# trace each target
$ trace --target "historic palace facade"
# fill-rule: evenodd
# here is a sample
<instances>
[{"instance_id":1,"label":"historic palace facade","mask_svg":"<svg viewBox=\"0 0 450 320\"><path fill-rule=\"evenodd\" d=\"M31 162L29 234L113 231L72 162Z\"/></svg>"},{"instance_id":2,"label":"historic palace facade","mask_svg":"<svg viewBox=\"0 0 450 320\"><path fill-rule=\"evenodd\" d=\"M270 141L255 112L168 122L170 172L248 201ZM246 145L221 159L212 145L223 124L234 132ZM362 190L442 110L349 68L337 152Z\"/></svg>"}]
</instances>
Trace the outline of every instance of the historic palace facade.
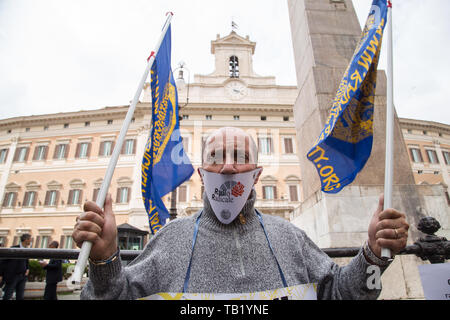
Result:
<instances>
[{"instance_id":1,"label":"historic palace facade","mask_svg":"<svg viewBox=\"0 0 450 320\"><path fill-rule=\"evenodd\" d=\"M100 187L128 106L118 106L94 110L12 118L0 120L0 195L2 201L0 211L0 246L9 246L16 244L21 233L32 233L33 247L44 248L53 240L60 241L61 248L75 248L71 235L75 222L86 200L95 200ZM297 86L276 86L275 76L258 76L253 70L252 59L256 43L233 32L224 37L219 37L211 42L211 53L215 55L215 71L208 75L195 75L193 84L188 82L184 73L174 72L177 77L183 144L196 170L201 165L202 143L211 131L224 126L240 127L252 135L259 148L259 163L264 169L256 188L257 194L256 207L265 213L287 218L302 201L302 176L297 153L297 139L293 115L293 106L298 94ZM148 219L142 202L140 186L142 154L150 131L151 92L147 83L141 102L137 105L109 190L113 197L117 225L148 231ZM417 184L449 183L450 155L450 125L417 120L401 119L405 143L408 147ZM196 171L177 191L177 213L179 217L193 214L202 207L202 184ZM141 249L146 240L128 240L125 249ZM164 197L167 208L171 206L170 193Z\"/></svg>"}]
</instances>

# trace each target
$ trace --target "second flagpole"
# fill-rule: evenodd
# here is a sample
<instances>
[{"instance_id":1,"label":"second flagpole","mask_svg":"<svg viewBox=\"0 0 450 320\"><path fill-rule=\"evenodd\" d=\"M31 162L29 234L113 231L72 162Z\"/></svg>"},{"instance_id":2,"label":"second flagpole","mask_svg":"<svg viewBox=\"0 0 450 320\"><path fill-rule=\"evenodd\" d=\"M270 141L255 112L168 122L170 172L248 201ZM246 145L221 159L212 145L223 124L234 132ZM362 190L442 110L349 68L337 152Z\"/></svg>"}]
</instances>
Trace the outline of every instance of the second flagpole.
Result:
<instances>
[{"instance_id":1,"label":"second flagpole","mask_svg":"<svg viewBox=\"0 0 450 320\"><path fill-rule=\"evenodd\" d=\"M116 165L125 139L126 134L133 117L135 109L147 78L165 35L170 25L173 13L169 12L160 37L156 45L154 50L148 60L146 68L138 86L138 88L131 103L121 129L113 151L100 189L95 203L101 208L103 208L105 199L109 188L114 171ZM85 241L82 245L74 271L68 282L73 285L77 285L81 284L81 280L89 257L93 242Z\"/></svg>"},{"instance_id":2,"label":"second flagpole","mask_svg":"<svg viewBox=\"0 0 450 320\"><path fill-rule=\"evenodd\" d=\"M394 152L394 123L393 86L393 39L392 16L392 2L388 0L388 26L387 24L388 32L388 36L387 43L388 41L387 56L387 98L386 121L386 139L385 162L385 173L384 196L384 209L392 208L393 178ZM386 248L382 248L381 253L381 258L387 259L391 259L391 250Z\"/></svg>"}]
</instances>

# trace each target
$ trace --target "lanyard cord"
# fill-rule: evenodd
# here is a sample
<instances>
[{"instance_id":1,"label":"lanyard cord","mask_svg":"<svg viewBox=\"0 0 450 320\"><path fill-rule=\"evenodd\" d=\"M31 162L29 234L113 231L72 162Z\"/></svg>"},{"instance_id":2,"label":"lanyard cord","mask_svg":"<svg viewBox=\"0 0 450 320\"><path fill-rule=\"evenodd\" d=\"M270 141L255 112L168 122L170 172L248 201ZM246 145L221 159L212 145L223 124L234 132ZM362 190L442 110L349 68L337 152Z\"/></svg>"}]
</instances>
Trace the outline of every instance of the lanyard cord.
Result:
<instances>
[{"instance_id":1,"label":"lanyard cord","mask_svg":"<svg viewBox=\"0 0 450 320\"><path fill-rule=\"evenodd\" d=\"M193 256L196 241L198 233L199 225L199 221L201 216L203 212L203 210L202 210L196 220L194 230L191 255L188 267L186 274L182 293L188 292L187 291L190 277L191 267ZM269 247L275 259L281 278L284 288L288 287L288 286L281 268L273 249L273 248L269 239L265 228L264 225L262 217L258 210L255 209L255 211L258 216L261 225L265 235L268 242Z\"/></svg>"}]
</instances>

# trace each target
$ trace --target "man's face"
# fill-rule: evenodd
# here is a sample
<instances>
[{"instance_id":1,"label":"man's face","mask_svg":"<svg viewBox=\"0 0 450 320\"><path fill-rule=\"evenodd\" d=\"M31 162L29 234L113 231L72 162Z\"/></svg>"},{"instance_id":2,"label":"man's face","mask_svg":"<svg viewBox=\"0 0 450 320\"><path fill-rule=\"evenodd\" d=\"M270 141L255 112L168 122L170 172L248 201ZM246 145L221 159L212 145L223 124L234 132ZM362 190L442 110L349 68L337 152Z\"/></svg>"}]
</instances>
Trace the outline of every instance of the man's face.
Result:
<instances>
[{"instance_id":1,"label":"man's face","mask_svg":"<svg viewBox=\"0 0 450 320\"><path fill-rule=\"evenodd\" d=\"M28 247L31 243L31 238L26 238L22 243L22 244L24 247Z\"/></svg>"},{"instance_id":2,"label":"man's face","mask_svg":"<svg viewBox=\"0 0 450 320\"><path fill-rule=\"evenodd\" d=\"M203 155L203 169L210 172L225 174L234 174L247 172L257 168L257 150L253 141L249 135L242 130L235 128L221 128L209 137L205 144L205 149Z\"/></svg>"}]
</instances>

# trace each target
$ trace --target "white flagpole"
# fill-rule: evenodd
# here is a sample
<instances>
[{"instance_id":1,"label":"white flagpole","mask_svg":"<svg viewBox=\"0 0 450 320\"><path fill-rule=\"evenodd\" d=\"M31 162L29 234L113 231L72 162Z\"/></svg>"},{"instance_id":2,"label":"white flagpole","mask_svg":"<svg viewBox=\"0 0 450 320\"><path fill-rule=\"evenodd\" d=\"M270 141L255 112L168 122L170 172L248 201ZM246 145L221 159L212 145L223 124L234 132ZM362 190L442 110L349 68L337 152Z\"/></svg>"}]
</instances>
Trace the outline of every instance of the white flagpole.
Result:
<instances>
[{"instance_id":1,"label":"white flagpole","mask_svg":"<svg viewBox=\"0 0 450 320\"><path fill-rule=\"evenodd\" d=\"M384 209L392 208L393 178L394 150L394 116L393 93L393 43L392 20L392 2L388 0L388 20L387 29L388 37L387 42L388 46L387 53L387 100L386 123L386 136L385 175L384 198ZM381 258L388 259L392 258L390 249L382 248L381 253Z\"/></svg>"},{"instance_id":2,"label":"white flagpole","mask_svg":"<svg viewBox=\"0 0 450 320\"><path fill-rule=\"evenodd\" d=\"M101 208L103 208L106 196L122 147L138 101L151 68L169 26L173 15L173 13L169 12L168 16L159 39L154 50L148 60L147 66L141 79L139 85L132 102L129 108L121 129L118 138L105 174L105 176L100 189L95 203ZM73 274L70 279L69 283L74 284L81 284L82 275L85 269L92 245L92 242L87 241L83 242Z\"/></svg>"}]
</instances>

